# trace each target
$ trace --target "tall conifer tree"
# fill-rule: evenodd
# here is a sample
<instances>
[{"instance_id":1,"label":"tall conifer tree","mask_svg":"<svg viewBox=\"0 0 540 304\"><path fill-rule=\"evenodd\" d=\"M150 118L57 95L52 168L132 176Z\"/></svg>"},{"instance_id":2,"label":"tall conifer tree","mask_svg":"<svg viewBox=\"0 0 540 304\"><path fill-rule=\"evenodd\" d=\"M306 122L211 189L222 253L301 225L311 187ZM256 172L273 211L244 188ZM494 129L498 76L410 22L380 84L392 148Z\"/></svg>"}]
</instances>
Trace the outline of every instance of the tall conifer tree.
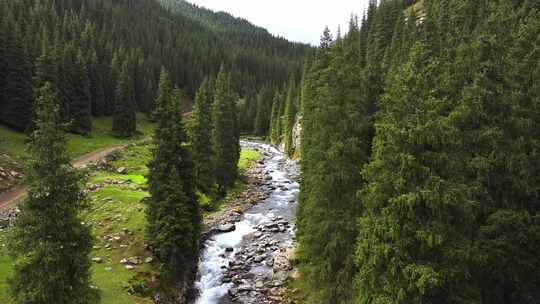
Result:
<instances>
[{"instance_id":1,"label":"tall conifer tree","mask_svg":"<svg viewBox=\"0 0 540 304\"><path fill-rule=\"evenodd\" d=\"M0 93L3 97L3 101L0 105L0 117L3 122L16 129L23 131L28 127L32 114L33 95L34 96L32 81L32 68L24 42L20 27L10 16L4 24L6 36L4 37L6 44L4 50L4 58L5 62L3 75L4 77L4 84Z\"/></svg>"},{"instance_id":2,"label":"tall conifer tree","mask_svg":"<svg viewBox=\"0 0 540 304\"><path fill-rule=\"evenodd\" d=\"M212 106L206 91L207 85L206 80L201 86L197 92L193 113L193 118L191 126L191 144L195 166L195 177L197 181L197 188L204 193L209 193L213 188L215 183L214 166L214 156L212 144L212 114L211 110Z\"/></svg>"},{"instance_id":3,"label":"tall conifer tree","mask_svg":"<svg viewBox=\"0 0 540 304\"><path fill-rule=\"evenodd\" d=\"M113 119L113 132L117 135L123 137L130 137L135 135L136 131L136 106L134 100L133 82L129 74L129 69L126 61L123 66L117 82L115 102L115 109Z\"/></svg>"},{"instance_id":4,"label":"tall conifer tree","mask_svg":"<svg viewBox=\"0 0 540 304\"><path fill-rule=\"evenodd\" d=\"M291 156L294 151L292 151L292 132L294 125L296 121L297 109L297 91L294 78L292 74L289 82L289 86L287 92L284 109L284 114L281 121L281 129L283 133L282 139L283 139L285 153Z\"/></svg>"},{"instance_id":5,"label":"tall conifer tree","mask_svg":"<svg viewBox=\"0 0 540 304\"><path fill-rule=\"evenodd\" d=\"M215 173L219 192L223 194L227 188L233 185L236 179L238 172L238 162L240 149L239 146L239 136L238 125L235 112L236 110L235 102L229 77L223 65L217 77L212 110L212 115L213 127L212 140L215 157Z\"/></svg>"},{"instance_id":6,"label":"tall conifer tree","mask_svg":"<svg viewBox=\"0 0 540 304\"><path fill-rule=\"evenodd\" d=\"M160 92L169 92L169 96L157 99L156 117L158 125L156 129L154 138L156 146L153 152L153 157L149 164L149 191L151 196L148 202L147 212L148 226L147 231L150 241L154 244L161 266L161 279L165 282L179 284L184 291L180 294L189 295L191 290L191 283L196 273L199 248L200 218L199 206L195 194L194 167L186 145L187 139L182 120L182 103L183 95L179 89L171 90L171 84L166 71L162 69L160 85Z\"/></svg>"},{"instance_id":7,"label":"tall conifer tree","mask_svg":"<svg viewBox=\"0 0 540 304\"><path fill-rule=\"evenodd\" d=\"M325 31L312 67L305 80L306 92L304 99L304 124L302 136L302 167L303 173L298 220L298 234L300 267L305 291L311 303L352 303L354 296L352 283L356 268L354 264L354 241L357 235L356 221L360 208L359 202L356 198L356 191L361 185L360 168L368 160L368 154L363 150L368 143L369 120L365 106L360 98L357 68L359 63L358 48L358 29L352 26L346 42L339 39L332 43L329 31Z\"/></svg>"},{"instance_id":8,"label":"tall conifer tree","mask_svg":"<svg viewBox=\"0 0 540 304\"><path fill-rule=\"evenodd\" d=\"M281 93L278 88L277 90L276 88L273 99L272 104L272 109L270 123L270 139L273 144L279 144L280 140L280 119L279 114L280 116L279 110L280 110L282 95L281 97Z\"/></svg>"},{"instance_id":9,"label":"tall conifer tree","mask_svg":"<svg viewBox=\"0 0 540 304\"><path fill-rule=\"evenodd\" d=\"M47 304L51 303L68 304L89 304L99 302L96 292L90 285L90 261L89 256L92 246L92 239L89 227L81 223L80 213L85 204L85 199L81 183L81 176L71 165L65 146L66 141L54 91L48 82L42 88L37 102L36 127L32 135L29 148L32 156L28 169L27 182L29 189L28 197L21 205L21 213L16 223L10 243L10 250L15 259L15 274L11 282L11 290L16 303Z\"/></svg>"}]
</instances>

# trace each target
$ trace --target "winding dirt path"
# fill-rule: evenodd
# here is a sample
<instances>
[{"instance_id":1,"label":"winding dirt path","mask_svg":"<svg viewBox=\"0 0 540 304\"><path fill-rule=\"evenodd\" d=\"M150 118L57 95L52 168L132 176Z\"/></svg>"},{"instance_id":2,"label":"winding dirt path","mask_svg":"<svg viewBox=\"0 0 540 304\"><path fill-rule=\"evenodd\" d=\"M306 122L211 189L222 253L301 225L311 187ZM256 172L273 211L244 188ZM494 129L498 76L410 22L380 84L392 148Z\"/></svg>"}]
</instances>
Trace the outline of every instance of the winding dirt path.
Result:
<instances>
[{"instance_id":1,"label":"winding dirt path","mask_svg":"<svg viewBox=\"0 0 540 304\"><path fill-rule=\"evenodd\" d=\"M120 145L116 145L94 151L79 157L71 162L75 168L79 168L92 162L94 162L102 159L116 150L121 149L127 146L127 144L122 144ZM25 198L27 194L27 187L23 185L17 186L12 189L2 193L0 193L0 210L10 208L14 206L21 200Z\"/></svg>"}]
</instances>

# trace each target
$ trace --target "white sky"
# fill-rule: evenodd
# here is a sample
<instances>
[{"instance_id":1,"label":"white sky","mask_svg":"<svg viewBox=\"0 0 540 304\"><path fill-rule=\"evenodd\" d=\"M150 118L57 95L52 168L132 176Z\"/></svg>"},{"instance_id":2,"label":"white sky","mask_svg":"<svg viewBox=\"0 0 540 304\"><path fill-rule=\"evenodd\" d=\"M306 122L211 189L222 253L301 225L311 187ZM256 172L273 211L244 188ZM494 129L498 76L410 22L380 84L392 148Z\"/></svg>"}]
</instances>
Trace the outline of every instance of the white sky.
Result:
<instances>
[{"instance_id":1,"label":"white sky","mask_svg":"<svg viewBox=\"0 0 540 304\"><path fill-rule=\"evenodd\" d=\"M281 36L293 41L309 43L317 45L321 34L325 26L329 26L334 36L339 24L344 32L347 30L351 14L356 14L361 18L363 12L369 0L335 0L331 1L315 0L198 0L187 0L190 2L217 11L225 11L237 17L245 18L254 24L268 29L272 34Z\"/></svg>"}]
</instances>

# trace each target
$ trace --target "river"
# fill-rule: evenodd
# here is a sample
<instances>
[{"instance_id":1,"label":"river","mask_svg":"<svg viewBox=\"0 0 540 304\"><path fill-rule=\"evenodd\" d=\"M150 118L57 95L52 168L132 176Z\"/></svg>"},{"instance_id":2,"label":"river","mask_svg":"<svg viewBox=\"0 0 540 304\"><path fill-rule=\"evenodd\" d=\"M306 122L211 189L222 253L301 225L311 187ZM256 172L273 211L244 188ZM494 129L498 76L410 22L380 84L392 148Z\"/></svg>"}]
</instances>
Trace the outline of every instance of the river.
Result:
<instances>
[{"instance_id":1,"label":"river","mask_svg":"<svg viewBox=\"0 0 540 304\"><path fill-rule=\"evenodd\" d=\"M258 165L260 170L265 176L259 190L267 193L269 197L247 210L239 221L235 223L235 231L216 234L206 241L200 258L198 275L195 285L199 292L195 304L258 303L279 303L279 291L285 280L291 267L286 256L287 251L292 248L294 235L294 221L297 196L299 191L298 176L298 165L293 161L287 159L285 155L274 147L268 144L252 141L241 141L242 148L256 149L264 155L263 162Z\"/></svg>"}]
</instances>

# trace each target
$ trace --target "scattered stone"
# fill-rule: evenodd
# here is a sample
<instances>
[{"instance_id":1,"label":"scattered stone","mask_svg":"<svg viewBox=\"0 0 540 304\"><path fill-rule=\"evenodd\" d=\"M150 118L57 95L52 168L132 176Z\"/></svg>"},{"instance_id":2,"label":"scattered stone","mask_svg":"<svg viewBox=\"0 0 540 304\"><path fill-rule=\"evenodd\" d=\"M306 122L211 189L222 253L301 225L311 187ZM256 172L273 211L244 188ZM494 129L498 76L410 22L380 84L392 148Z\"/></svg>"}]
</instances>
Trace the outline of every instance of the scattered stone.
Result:
<instances>
[{"instance_id":1,"label":"scattered stone","mask_svg":"<svg viewBox=\"0 0 540 304\"><path fill-rule=\"evenodd\" d=\"M117 173L122 174L126 174L127 172L127 168L125 167L121 167L117 169Z\"/></svg>"},{"instance_id":2,"label":"scattered stone","mask_svg":"<svg viewBox=\"0 0 540 304\"><path fill-rule=\"evenodd\" d=\"M135 267L136 266L130 265L125 265L125 268L128 270L133 270Z\"/></svg>"},{"instance_id":3,"label":"scattered stone","mask_svg":"<svg viewBox=\"0 0 540 304\"><path fill-rule=\"evenodd\" d=\"M137 265L142 264L142 259L140 257L134 256L135 257L131 257L127 258L127 263L134 265Z\"/></svg>"},{"instance_id":4,"label":"scattered stone","mask_svg":"<svg viewBox=\"0 0 540 304\"><path fill-rule=\"evenodd\" d=\"M95 263L99 263L98 264L103 262L103 259L100 257L94 257L93 259L92 257L92 261Z\"/></svg>"}]
</instances>

